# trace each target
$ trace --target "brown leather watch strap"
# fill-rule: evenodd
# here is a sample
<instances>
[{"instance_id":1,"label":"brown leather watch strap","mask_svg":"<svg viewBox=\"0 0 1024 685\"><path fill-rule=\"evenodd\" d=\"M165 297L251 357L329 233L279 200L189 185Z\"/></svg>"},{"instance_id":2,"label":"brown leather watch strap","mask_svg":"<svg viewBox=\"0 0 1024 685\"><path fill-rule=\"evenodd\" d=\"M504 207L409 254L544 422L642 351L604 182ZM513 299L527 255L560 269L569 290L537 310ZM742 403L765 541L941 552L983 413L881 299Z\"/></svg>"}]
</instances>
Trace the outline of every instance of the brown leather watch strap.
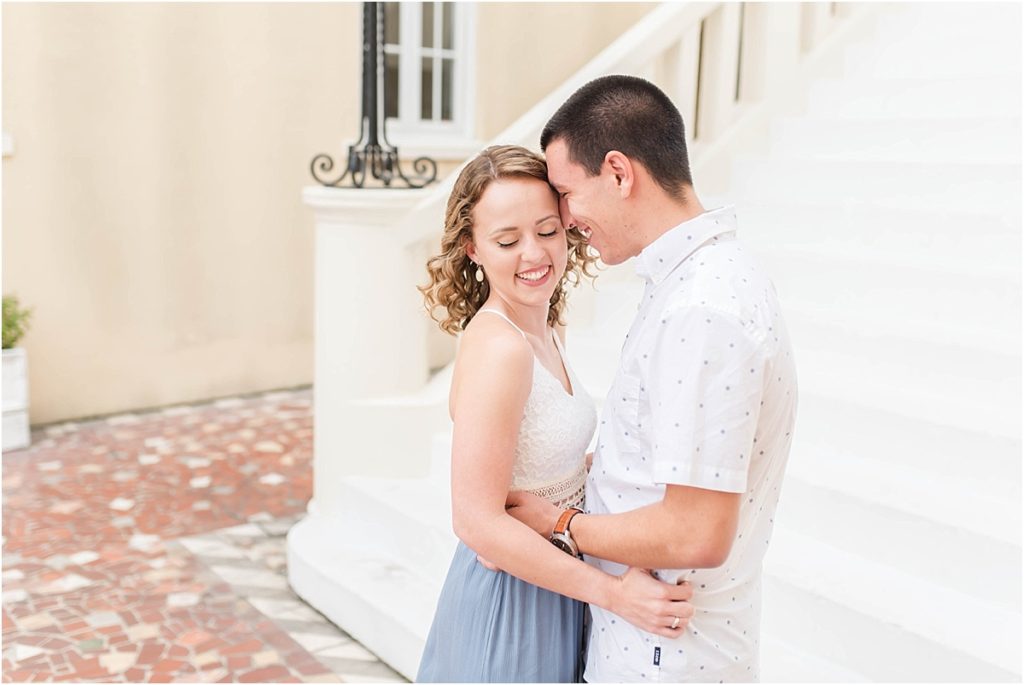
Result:
<instances>
[{"instance_id":1,"label":"brown leather watch strap","mask_svg":"<svg viewBox=\"0 0 1024 685\"><path fill-rule=\"evenodd\" d=\"M572 518L576 515L584 512L577 508L569 508L564 510L558 519L554 528L553 534L562 533L567 533L568 528Z\"/></svg>"}]
</instances>

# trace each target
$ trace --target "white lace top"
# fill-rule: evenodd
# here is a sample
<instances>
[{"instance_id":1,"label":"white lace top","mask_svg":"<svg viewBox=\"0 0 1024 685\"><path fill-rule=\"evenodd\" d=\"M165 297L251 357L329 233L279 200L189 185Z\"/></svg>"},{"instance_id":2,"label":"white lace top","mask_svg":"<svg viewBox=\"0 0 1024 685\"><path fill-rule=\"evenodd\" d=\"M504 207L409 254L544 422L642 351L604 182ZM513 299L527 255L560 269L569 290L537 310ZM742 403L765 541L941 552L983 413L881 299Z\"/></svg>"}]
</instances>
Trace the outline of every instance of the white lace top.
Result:
<instances>
[{"instance_id":1,"label":"white lace top","mask_svg":"<svg viewBox=\"0 0 1024 685\"><path fill-rule=\"evenodd\" d=\"M524 416L520 427L512 475L511 489L529 491L560 507L581 506L584 498L584 487L586 479L585 454L596 427L596 410L593 400L578 381L567 361L557 335L551 330L552 336L569 379L574 394L568 394L560 381L535 357L533 367L533 384L525 406ZM493 309L483 309L479 312L490 312L502 317L525 337L524 333L505 314Z\"/></svg>"}]
</instances>

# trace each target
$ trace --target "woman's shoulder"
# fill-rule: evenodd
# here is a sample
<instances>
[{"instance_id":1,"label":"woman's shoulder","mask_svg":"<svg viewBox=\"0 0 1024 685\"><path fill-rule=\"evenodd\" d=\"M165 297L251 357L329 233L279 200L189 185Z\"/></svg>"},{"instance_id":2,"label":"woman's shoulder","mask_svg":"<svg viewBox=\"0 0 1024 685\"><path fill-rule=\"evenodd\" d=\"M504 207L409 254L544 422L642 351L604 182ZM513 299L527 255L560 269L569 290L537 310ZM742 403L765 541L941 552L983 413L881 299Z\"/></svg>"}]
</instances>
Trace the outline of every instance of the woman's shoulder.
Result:
<instances>
[{"instance_id":1,"label":"woman's shoulder","mask_svg":"<svg viewBox=\"0 0 1024 685\"><path fill-rule=\"evenodd\" d=\"M485 312L475 315L462 334L459 346L459 356L490 361L503 360L510 365L532 365L533 357L532 348L519 329L501 316Z\"/></svg>"}]
</instances>

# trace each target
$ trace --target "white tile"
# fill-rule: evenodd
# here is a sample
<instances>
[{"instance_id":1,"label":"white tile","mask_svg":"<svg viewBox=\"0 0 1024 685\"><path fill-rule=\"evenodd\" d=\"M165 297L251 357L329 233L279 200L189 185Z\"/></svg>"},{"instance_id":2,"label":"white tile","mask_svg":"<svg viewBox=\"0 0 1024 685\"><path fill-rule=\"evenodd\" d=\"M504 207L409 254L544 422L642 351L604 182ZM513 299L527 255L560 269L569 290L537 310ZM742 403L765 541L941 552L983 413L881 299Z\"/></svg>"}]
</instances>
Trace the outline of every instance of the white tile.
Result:
<instances>
[{"instance_id":1,"label":"white tile","mask_svg":"<svg viewBox=\"0 0 1024 685\"><path fill-rule=\"evenodd\" d=\"M281 663L281 658L276 650L265 650L252 655L253 667L258 667Z\"/></svg>"},{"instance_id":2,"label":"white tile","mask_svg":"<svg viewBox=\"0 0 1024 685\"><path fill-rule=\"evenodd\" d=\"M4 583L22 580L25 576L21 570L17 569L13 569L11 570L3 571L2 575L2 579Z\"/></svg>"},{"instance_id":3,"label":"white tile","mask_svg":"<svg viewBox=\"0 0 1024 685\"><path fill-rule=\"evenodd\" d=\"M211 462L209 459L201 457L184 457L183 462L188 468L193 469L201 468L209 466Z\"/></svg>"},{"instance_id":4,"label":"white tile","mask_svg":"<svg viewBox=\"0 0 1024 685\"><path fill-rule=\"evenodd\" d=\"M152 465L158 463L161 459L160 455L152 454L142 454L138 456L138 460L139 464L144 465Z\"/></svg>"},{"instance_id":5,"label":"white tile","mask_svg":"<svg viewBox=\"0 0 1024 685\"><path fill-rule=\"evenodd\" d=\"M69 558L71 562L77 565L83 566L99 559L100 555L93 551L87 550L72 554Z\"/></svg>"},{"instance_id":6,"label":"white tile","mask_svg":"<svg viewBox=\"0 0 1024 685\"><path fill-rule=\"evenodd\" d=\"M315 652L321 649L338 646L352 641L340 634L334 635L323 635L315 633L297 632L290 632L289 636L297 642L309 652Z\"/></svg>"},{"instance_id":7,"label":"white tile","mask_svg":"<svg viewBox=\"0 0 1024 685\"><path fill-rule=\"evenodd\" d=\"M107 611L105 612L94 612L85 616L85 621L91 626L96 627L100 627L120 624L120 620L119 615L113 612Z\"/></svg>"},{"instance_id":8,"label":"white tile","mask_svg":"<svg viewBox=\"0 0 1024 685\"><path fill-rule=\"evenodd\" d=\"M248 599L249 603L259 611L267 616L274 618L284 618L293 613L305 607L299 602L291 599L285 600L253 597Z\"/></svg>"},{"instance_id":9,"label":"white tile","mask_svg":"<svg viewBox=\"0 0 1024 685\"><path fill-rule=\"evenodd\" d=\"M17 662L29 659L40 654L46 653L44 650L34 646L22 644L19 643L14 645L8 652L8 657L12 662Z\"/></svg>"},{"instance_id":10,"label":"white tile","mask_svg":"<svg viewBox=\"0 0 1024 685\"><path fill-rule=\"evenodd\" d=\"M126 628L126 634L132 642L139 642L146 639L155 638L160 636L160 629L158 624L136 624Z\"/></svg>"},{"instance_id":11,"label":"white tile","mask_svg":"<svg viewBox=\"0 0 1024 685\"><path fill-rule=\"evenodd\" d=\"M17 624L19 628L28 631L33 631L56 624L55 618L50 614L46 612L41 612L28 616L22 617L17 619Z\"/></svg>"},{"instance_id":12,"label":"white tile","mask_svg":"<svg viewBox=\"0 0 1024 685\"><path fill-rule=\"evenodd\" d=\"M127 511L131 509L135 506L135 501L131 499L117 497L109 503L109 507L117 511Z\"/></svg>"},{"instance_id":13,"label":"white tile","mask_svg":"<svg viewBox=\"0 0 1024 685\"><path fill-rule=\"evenodd\" d=\"M374 662L378 661L377 657L356 642L352 641L348 643L320 650L316 652L316 656L351 659Z\"/></svg>"},{"instance_id":14,"label":"white tile","mask_svg":"<svg viewBox=\"0 0 1024 685\"><path fill-rule=\"evenodd\" d=\"M202 537L184 538L178 541L194 554L223 557L224 558L245 558L245 554L240 550L219 540Z\"/></svg>"},{"instance_id":15,"label":"white tile","mask_svg":"<svg viewBox=\"0 0 1024 685\"><path fill-rule=\"evenodd\" d=\"M147 552L152 550L161 543L159 536L138 533L131 536L129 543L130 547L139 551Z\"/></svg>"},{"instance_id":16,"label":"white tile","mask_svg":"<svg viewBox=\"0 0 1024 685\"><path fill-rule=\"evenodd\" d=\"M66 501L55 504L47 510L51 513L55 513L67 515L76 512L84 506L84 503L80 501L74 500L72 501Z\"/></svg>"},{"instance_id":17,"label":"white tile","mask_svg":"<svg viewBox=\"0 0 1024 685\"><path fill-rule=\"evenodd\" d=\"M259 479L260 483L270 485L278 485L283 483L287 480L280 474L276 473L271 473L263 476Z\"/></svg>"},{"instance_id":18,"label":"white tile","mask_svg":"<svg viewBox=\"0 0 1024 685\"><path fill-rule=\"evenodd\" d=\"M70 574L56 581L53 585L57 587L64 592L69 592L93 585L95 581L86 578L77 574Z\"/></svg>"},{"instance_id":19,"label":"white tile","mask_svg":"<svg viewBox=\"0 0 1024 685\"><path fill-rule=\"evenodd\" d=\"M273 589L288 589L287 580L280 575L261 569L253 569L222 565L214 565L210 568L227 582L233 585L242 585Z\"/></svg>"},{"instance_id":20,"label":"white tile","mask_svg":"<svg viewBox=\"0 0 1024 685\"><path fill-rule=\"evenodd\" d=\"M80 466L78 470L82 474L100 474L104 472L103 466L99 464L88 463Z\"/></svg>"},{"instance_id":21,"label":"white tile","mask_svg":"<svg viewBox=\"0 0 1024 685\"><path fill-rule=\"evenodd\" d=\"M183 592L171 593L167 596L167 603L169 607L185 607L194 606L199 603L199 595L195 593Z\"/></svg>"},{"instance_id":22,"label":"white tile","mask_svg":"<svg viewBox=\"0 0 1024 685\"><path fill-rule=\"evenodd\" d=\"M219 530L218 533L230 536L253 537L264 537L264 533L261 528L255 525L247 523L232 527Z\"/></svg>"},{"instance_id":23,"label":"white tile","mask_svg":"<svg viewBox=\"0 0 1024 685\"><path fill-rule=\"evenodd\" d=\"M137 658L136 654L132 652L110 652L99 656L99 664L104 667L112 674L124 672L134 664Z\"/></svg>"},{"instance_id":24,"label":"white tile","mask_svg":"<svg viewBox=\"0 0 1024 685\"><path fill-rule=\"evenodd\" d=\"M190 487L197 489L207 488L211 482L211 476L202 476L190 479L189 483Z\"/></svg>"},{"instance_id":25,"label":"white tile","mask_svg":"<svg viewBox=\"0 0 1024 685\"><path fill-rule=\"evenodd\" d=\"M272 441L260 441L254 445L253 449L258 452L267 453L281 453L285 450L279 443Z\"/></svg>"}]
</instances>

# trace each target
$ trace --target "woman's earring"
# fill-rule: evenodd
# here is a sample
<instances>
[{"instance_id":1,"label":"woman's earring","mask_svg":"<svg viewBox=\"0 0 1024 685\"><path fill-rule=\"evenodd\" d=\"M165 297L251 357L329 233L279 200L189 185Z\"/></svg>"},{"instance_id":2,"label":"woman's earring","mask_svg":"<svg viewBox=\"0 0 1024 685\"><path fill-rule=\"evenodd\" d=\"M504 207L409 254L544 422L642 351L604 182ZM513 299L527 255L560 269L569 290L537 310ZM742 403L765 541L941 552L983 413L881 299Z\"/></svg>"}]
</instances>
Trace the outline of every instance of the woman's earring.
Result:
<instances>
[{"instance_id":1,"label":"woman's earring","mask_svg":"<svg viewBox=\"0 0 1024 685\"><path fill-rule=\"evenodd\" d=\"M484 275L482 267L478 262L475 267L477 267L475 273L475 279L478 283L482 283L484 280Z\"/></svg>"}]
</instances>

